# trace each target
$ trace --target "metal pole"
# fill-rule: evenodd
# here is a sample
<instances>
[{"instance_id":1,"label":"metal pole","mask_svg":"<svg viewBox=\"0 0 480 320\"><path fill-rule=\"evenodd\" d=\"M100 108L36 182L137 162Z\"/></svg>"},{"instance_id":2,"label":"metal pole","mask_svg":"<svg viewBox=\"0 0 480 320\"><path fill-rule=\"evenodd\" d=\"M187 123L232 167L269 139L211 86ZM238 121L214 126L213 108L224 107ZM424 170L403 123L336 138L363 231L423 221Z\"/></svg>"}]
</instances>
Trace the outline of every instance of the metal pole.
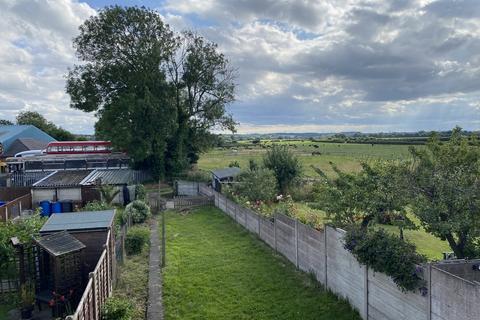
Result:
<instances>
[{"instance_id":1,"label":"metal pole","mask_svg":"<svg viewBox=\"0 0 480 320\"><path fill-rule=\"evenodd\" d=\"M162 218L162 239L161 243L162 249L161 247L162 252L161 267L165 267L166 261L166 238L165 219L165 211L167 210L161 210ZM158 193L158 207L160 211L161 195L161 181L159 178Z\"/></svg>"}]
</instances>

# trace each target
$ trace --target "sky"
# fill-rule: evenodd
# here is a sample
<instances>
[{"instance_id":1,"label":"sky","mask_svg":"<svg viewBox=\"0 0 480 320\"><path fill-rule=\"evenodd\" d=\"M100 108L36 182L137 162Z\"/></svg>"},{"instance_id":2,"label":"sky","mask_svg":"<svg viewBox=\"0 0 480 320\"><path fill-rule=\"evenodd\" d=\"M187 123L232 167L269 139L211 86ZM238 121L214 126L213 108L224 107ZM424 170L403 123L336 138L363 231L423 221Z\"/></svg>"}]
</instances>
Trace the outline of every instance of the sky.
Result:
<instances>
[{"instance_id":1,"label":"sky","mask_svg":"<svg viewBox=\"0 0 480 320\"><path fill-rule=\"evenodd\" d=\"M236 101L227 108L238 123L238 133L299 132L332 132L349 131L378 132L432 130L448 130L457 125L469 130L480 130L480 0L296 0L167 0L163 1L49 0L0 0L0 113L0 118L13 120L19 111L32 110L40 112L55 123L76 133L93 133L95 116L69 108L69 98L65 91L65 74L77 62L71 40L78 34L78 25L106 5L144 5L156 10L174 31L193 30L219 45L219 49L227 56L232 66L238 70Z\"/></svg>"}]
</instances>

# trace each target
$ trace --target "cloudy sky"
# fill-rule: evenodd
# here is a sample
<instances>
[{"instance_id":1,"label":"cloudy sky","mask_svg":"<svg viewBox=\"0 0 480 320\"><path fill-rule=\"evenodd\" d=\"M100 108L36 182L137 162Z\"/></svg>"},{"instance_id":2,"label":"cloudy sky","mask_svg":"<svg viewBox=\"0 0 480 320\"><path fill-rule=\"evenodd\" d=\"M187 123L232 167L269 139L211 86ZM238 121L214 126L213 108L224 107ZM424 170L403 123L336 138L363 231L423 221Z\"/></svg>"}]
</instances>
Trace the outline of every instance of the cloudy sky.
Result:
<instances>
[{"instance_id":1,"label":"cloudy sky","mask_svg":"<svg viewBox=\"0 0 480 320\"><path fill-rule=\"evenodd\" d=\"M229 109L239 123L239 132L260 132L405 131L449 129L456 125L475 130L480 129L480 0L315 0L168 0L164 1L48 0L0 0L0 118L13 119L18 111L30 109L43 113L47 118L76 133L92 133L95 120L93 116L69 108L69 98L64 92L66 70L76 62L71 43L82 21L107 4L144 5L156 9L175 30L193 29L218 44L239 72L237 100Z\"/></svg>"}]
</instances>

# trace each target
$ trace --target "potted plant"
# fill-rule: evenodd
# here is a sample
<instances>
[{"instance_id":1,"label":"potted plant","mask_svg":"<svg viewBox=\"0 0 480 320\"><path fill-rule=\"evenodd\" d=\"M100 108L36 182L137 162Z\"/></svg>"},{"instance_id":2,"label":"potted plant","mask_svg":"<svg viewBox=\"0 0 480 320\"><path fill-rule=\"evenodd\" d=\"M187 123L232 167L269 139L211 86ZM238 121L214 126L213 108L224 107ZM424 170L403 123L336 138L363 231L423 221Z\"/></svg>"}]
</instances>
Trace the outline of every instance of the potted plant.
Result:
<instances>
[{"instance_id":1,"label":"potted plant","mask_svg":"<svg viewBox=\"0 0 480 320\"><path fill-rule=\"evenodd\" d=\"M20 291L21 307L21 315L22 319L31 319L32 317L32 313L34 309L35 297L35 293L34 286L30 283L26 283L21 285Z\"/></svg>"}]
</instances>

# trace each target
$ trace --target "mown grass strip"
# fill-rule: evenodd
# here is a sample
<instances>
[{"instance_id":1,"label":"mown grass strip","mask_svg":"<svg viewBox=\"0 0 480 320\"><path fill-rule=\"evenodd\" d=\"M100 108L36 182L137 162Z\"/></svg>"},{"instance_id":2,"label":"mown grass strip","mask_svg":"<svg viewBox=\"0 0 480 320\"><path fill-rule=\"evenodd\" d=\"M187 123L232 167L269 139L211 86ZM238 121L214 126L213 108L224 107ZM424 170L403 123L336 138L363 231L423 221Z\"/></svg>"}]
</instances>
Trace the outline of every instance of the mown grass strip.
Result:
<instances>
[{"instance_id":1,"label":"mown grass strip","mask_svg":"<svg viewBox=\"0 0 480 320\"><path fill-rule=\"evenodd\" d=\"M222 214L218 209L209 207L196 210L185 215L174 212L167 212L167 265L164 271L164 305L167 320L178 319L271 319L280 320L284 319L349 320L360 319L357 313L353 311L347 302L340 300L332 294L324 290L308 275L296 270L294 266L281 256L276 254L262 242Z\"/></svg>"}]
</instances>

